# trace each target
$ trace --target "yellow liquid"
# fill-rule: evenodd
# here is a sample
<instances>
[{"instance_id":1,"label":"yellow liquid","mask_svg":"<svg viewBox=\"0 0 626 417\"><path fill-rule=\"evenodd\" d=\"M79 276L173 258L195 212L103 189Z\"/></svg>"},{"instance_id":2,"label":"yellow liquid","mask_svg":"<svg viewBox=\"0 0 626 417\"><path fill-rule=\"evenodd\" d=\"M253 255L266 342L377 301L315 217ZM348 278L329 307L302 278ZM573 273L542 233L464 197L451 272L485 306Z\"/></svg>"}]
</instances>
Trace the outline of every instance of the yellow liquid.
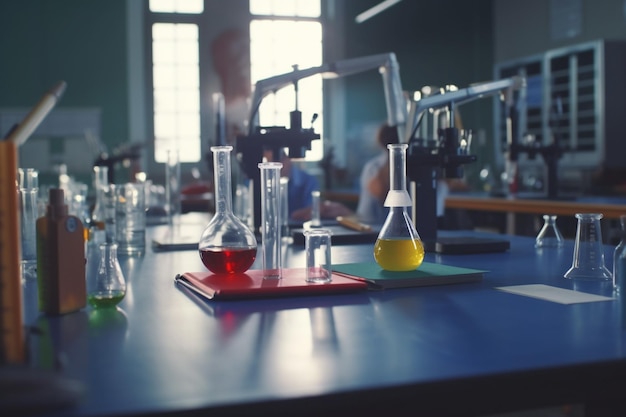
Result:
<instances>
[{"instance_id":1,"label":"yellow liquid","mask_svg":"<svg viewBox=\"0 0 626 417\"><path fill-rule=\"evenodd\" d=\"M393 271L409 271L414 270L422 264L424 257L424 248L422 242L416 239L378 239L375 244L374 249L374 257L376 261L384 270Z\"/></svg>"}]
</instances>

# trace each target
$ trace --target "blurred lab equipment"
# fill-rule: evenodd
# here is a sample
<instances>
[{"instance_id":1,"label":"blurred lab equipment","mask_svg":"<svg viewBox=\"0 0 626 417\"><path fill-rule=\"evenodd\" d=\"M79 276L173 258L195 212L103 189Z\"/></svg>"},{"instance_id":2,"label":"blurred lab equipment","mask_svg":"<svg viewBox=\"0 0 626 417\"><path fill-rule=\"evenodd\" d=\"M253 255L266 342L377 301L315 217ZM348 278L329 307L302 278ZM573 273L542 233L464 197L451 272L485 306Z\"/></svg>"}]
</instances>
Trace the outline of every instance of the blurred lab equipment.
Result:
<instances>
[{"instance_id":1,"label":"blurred lab equipment","mask_svg":"<svg viewBox=\"0 0 626 417\"><path fill-rule=\"evenodd\" d=\"M95 191L95 202L91 217L92 228L93 227L104 231L105 221L105 212L104 203L106 188L109 184L108 175L108 167L104 166L93 166L93 183Z\"/></svg>"},{"instance_id":2,"label":"blurred lab equipment","mask_svg":"<svg viewBox=\"0 0 626 417\"><path fill-rule=\"evenodd\" d=\"M409 271L414 270L420 266L424 258L424 248L419 235L406 209L411 206L412 202L406 187L406 154L407 144L391 144L387 146L390 158L390 189L387 195L384 205L389 208L389 213L380 231L374 247L374 257L377 263L384 269L390 271Z\"/></svg>"},{"instance_id":3,"label":"blurred lab equipment","mask_svg":"<svg viewBox=\"0 0 626 417\"><path fill-rule=\"evenodd\" d=\"M544 223L537 236L535 242L535 248L558 248L563 247L564 239L556 224L557 216L555 215L547 215L543 215Z\"/></svg>"},{"instance_id":4,"label":"blurred lab equipment","mask_svg":"<svg viewBox=\"0 0 626 417\"><path fill-rule=\"evenodd\" d=\"M166 203L168 219L168 224L173 225L177 216L181 214L181 204L180 163L178 150L170 150L167 151L167 158L165 166L166 171L165 174Z\"/></svg>"},{"instance_id":5,"label":"blurred lab equipment","mask_svg":"<svg viewBox=\"0 0 626 417\"><path fill-rule=\"evenodd\" d=\"M312 201L311 212L311 216L310 227L319 227L322 225L321 220L321 194L319 190L311 191Z\"/></svg>"},{"instance_id":6,"label":"blurred lab equipment","mask_svg":"<svg viewBox=\"0 0 626 417\"><path fill-rule=\"evenodd\" d=\"M578 213L574 216L578 219L573 258L572 267L564 274L564 278L575 280L600 281L612 281L612 274L605 266L603 243L600 221L604 215L597 213Z\"/></svg>"},{"instance_id":7,"label":"blurred lab equipment","mask_svg":"<svg viewBox=\"0 0 626 417\"><path fill-rule=\"evenodd\" d=\"M210 147L213 153L214 163L215 198L215 213L201 235L198 247L200 257L204 265L211 271L215 273L228 273L233 274L242 273L248 270L256 258L257 250L257 243L254 233L233 213L232 200L231 154L233 147L229 145Z\"/></svg>"},{"instance_id":8,"label":"blurred lab equipment","mask_svg":"<svg viewBox=\"0 0 626 417\"><path fill-rule=\"evenodd\" d=\"M427 87L415 93L411 101L407 118L406 139L409 146L407 153L407 175L411 181L411 188L414 200L412 218L427 250L435 250L437 246L437 215L436 211L437 179L439 170L443 178L461 178L463 174L462 165L476 161L477 157L470 154L460 135L460 130L455 122L457 117L457 106L496 94L500 94L510 107L514 107L513 91L525 88L525 79L521 77L512 77L505 79L480 83L461 89L454 86L447 86L443 89ZM427 113L434 114L433 124L421 138L417 134ZM464 244L464 249L471 250L478 247ZM440 118L444 119L442 124Z\"/></svg>"},{"instance_id":9,"label":"blurred lab equipment","mask_svg":"<svg viewBox=\"0 0 626 417\"><path fill-rule=\"evenodd\" d=\"M399 67L394 53L387 53L345 60L301 70L294 66L294 71L261 80L256 83L251 103L251 111L248 124L249 128L248 134L238 136L236 140L236 148L244 172L253 182L253 223L256 231L260 225L261 203L260 173L257 166L262 160L264 150L270 150L277 156L281 148L289 148L289 158L302 158L306 150L310 149L312 141L321 138L312 128L302 128L302 115L298 108L298 80L317 74L330 77L341 77L377 68L382 75L386 99L388 123L403 131L404 123L406 119L406 102L402 89L399 72ZM296 92L295 108L290 115L290 128L258 126L258 109L265 95L292 84ZM312 115L312 124L318 116Z\"/></svg>"}]
</instances>

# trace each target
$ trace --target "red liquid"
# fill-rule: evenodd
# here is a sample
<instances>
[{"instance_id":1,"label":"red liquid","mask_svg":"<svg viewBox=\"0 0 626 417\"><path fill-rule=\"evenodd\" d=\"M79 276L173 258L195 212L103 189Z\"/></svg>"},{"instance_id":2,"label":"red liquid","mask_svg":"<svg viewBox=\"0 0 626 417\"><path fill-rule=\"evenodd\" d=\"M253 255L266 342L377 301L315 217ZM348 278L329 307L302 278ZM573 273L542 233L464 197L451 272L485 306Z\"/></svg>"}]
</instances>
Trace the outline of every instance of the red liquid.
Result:
<instances>
[{"instance_id":1,"label":"red liquid","mask_svg":"<svg viewBox=\"0 0 626 417\"><path fill-rule=\"evenodd\" d=\"M236 249L220 248L215 249L203 249L199 251L202 262L209 270L216 274L231 273L242 273L248 270L256 258L257 248Z\"/></svg>"}]
</instances>

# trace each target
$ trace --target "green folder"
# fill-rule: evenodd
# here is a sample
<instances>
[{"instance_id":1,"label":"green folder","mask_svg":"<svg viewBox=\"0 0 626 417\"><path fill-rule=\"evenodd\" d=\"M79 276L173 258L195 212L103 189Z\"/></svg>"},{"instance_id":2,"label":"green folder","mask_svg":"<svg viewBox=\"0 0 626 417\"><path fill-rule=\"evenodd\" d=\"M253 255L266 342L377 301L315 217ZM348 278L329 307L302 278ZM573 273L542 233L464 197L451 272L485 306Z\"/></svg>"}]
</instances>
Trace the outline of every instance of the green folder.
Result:
<instances>
[{"instance_id":1,"label":"green folder","mask_svg":"<svg viewBox=\"0 0 626 417\"><path fill-rule=\"evenodd\" d=\"M452 266L434 263L424 262L415 270L411 271L404 271L400 272L383 270L378 264L370 262L364 263L351 263L332 265L333 272L349 278L368 282L372 286L380 288L394 288L426 286L475 282L481 281L486 271Z\"/></svg>"}]
</instances>

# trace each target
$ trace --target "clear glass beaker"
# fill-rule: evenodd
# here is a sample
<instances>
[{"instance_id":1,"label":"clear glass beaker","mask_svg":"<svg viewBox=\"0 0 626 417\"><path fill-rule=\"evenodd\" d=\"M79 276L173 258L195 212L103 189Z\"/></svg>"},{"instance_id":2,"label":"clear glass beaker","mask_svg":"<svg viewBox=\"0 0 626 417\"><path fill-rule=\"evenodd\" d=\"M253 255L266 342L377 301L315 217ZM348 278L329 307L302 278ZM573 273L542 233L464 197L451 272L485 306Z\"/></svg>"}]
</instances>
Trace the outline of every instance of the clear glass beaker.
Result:
<instances>
[{"instance_id":1,"label":"clear glass beaker","mask_svg":"<svg viewBox=\"0 0 626 417\"><path fill-rule=\"evenodd\" d=\"M544 223L538 234L536 238L535 245L536 248L545 248L552 247L557 248L563 246L564 241L563 237L558 228L556 223L557 215L543 215Z\"/></svg>"},{"instance_id":2,"label":"clear glass beaker","mask_svg":"<svg viewBox=\"0 0 626 417\"><path fill-rule=\"evenodd\" d=\"M92 281L87 281L87 299L90 305L97 308L102 308L113 307L120 303L126 294L126 282L117 255L118 244L114 242L112 243L104 243L100 245L100 260L97 273Z\"/></svg>"},{"instance_id":3,"label":"clear glass beaker","mask_svg":"<svg viewBox=\"0 0 626 417\"><path fill-rule=\"evenodd\" d=\"M256 258L257 250L257 242L254 233L233 213L232 200L231 152L234 147L228 145L211 147L214 161L215 199L215 213L203 232L198 246L200 257L204 265L211 271L218 274L225 273L229 274L245 272L250 268Z\"/></svg>"},{"instance_id":4,"label":"clear glass beaker","mask_svg":"<svg viewBox=\"0 0 626 417\"><path fill-rule=\"evenodd\" d=\"M592 281L612 281L612 275L610 271L605 267L602 235L600 221L604 215L597 213L578 213L574 216L578 219L572 266L564 275L565 278Z\"/></svg>"},{"instance_id":5,"label":"clear glass beaker","mask_svg":"<svg viewBox=\"0 0 626 417\"><path fill-rule=\"evenodd\" d=\"M260 170L261 182L261 228L264 278L276 279L281 278L282 272L281 243L282 245L281 232L281 210L280 187L280 172L282 167L282 163L276 162L265 162L257 164Z\"/></svg>"},{"instance_id":6,"label":"clear glass beaker","mask_svg":"<svg viewBox=\"0 0 626 417\"><path fill-rule=\"evenodd\" d=\"M407 144L388 144L390 160L390 188L384 204L389 208L389 212L376 241L374 248L374 257L377 263L384 269L390 271L409 271L418 268L424 260L424 247L406 208L411 206L412 202L406 187L406 154Z\"/></svg>"}]
</instances>

